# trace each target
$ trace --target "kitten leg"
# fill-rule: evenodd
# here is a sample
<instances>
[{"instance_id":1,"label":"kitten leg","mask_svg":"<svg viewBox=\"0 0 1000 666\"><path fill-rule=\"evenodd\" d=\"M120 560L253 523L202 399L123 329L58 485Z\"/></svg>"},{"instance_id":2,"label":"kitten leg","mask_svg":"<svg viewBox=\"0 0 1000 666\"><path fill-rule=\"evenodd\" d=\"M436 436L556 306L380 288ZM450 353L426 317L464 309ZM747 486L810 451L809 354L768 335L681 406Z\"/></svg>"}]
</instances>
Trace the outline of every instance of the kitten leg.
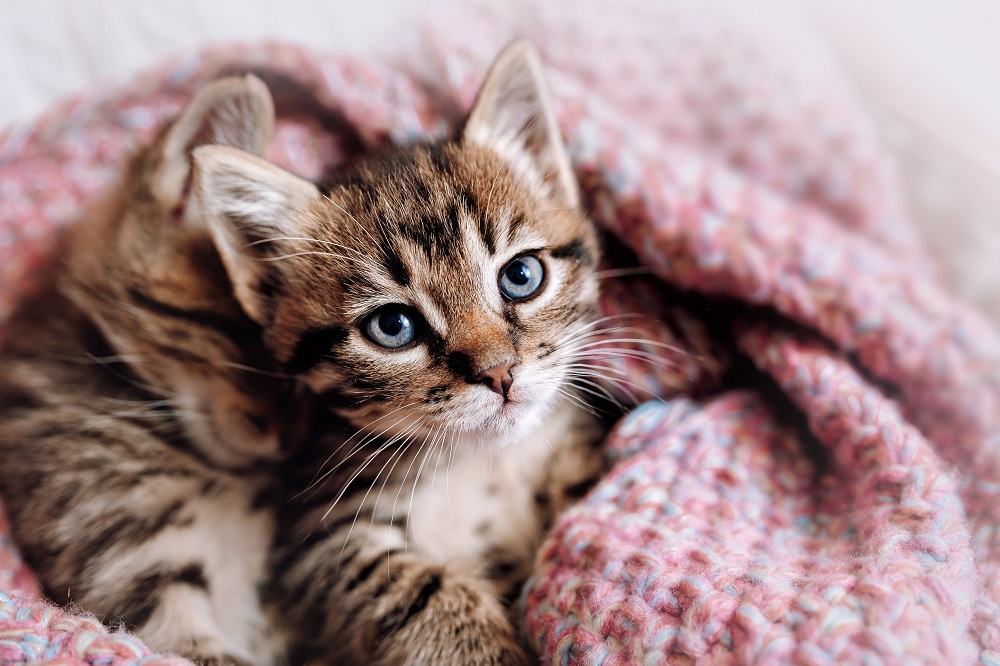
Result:
<instances>
[{"instance_id":1,"label":"kitten leg","mask_svg":"<svg viewBox=\"0 0 1000 666\"><path fill-rule=\"evenodd\" d=\"M322 532L314 533L277 566L280 613L314 638L313 644L320 656L355 663L388 665L409 664L463 665L468 664L504 666L526 664L530 662L502 605L489 582L433 562L406 547L404 529L390 523L340 524L334 519ZM305 524L317 525L315 516Z\"/></svg>"}]
</instances>

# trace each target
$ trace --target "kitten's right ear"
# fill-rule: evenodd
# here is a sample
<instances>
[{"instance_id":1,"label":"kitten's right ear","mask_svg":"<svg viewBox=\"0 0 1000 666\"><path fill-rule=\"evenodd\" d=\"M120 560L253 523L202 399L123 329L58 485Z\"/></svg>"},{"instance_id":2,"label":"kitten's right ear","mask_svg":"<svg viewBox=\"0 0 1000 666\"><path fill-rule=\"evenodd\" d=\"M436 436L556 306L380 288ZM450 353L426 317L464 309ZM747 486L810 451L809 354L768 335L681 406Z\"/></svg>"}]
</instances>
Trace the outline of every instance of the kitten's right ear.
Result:
<instances>
[{"instance_id":1,"label":"kitten's right ear","mask_svg":"<svg viewBox=\"0 0 1000 666\"><path fill-rule=\"evenodd\" d=\"M534 182L551 197L566 206L573 208L579 207L580 197L576 180L547 91L540 58L529 42L522 40L511 43L502 51L490 69L477 97L463 131L462 140L494 150L524 177Z\"/></svg>"},{"instance_id":2,"label":"kitten's right ear","mask_svg":"<svg viewBox=\"0 0 1000 666\"><path fill-rule=\"evenodd\" d=\"M210 145L196 148L193 153L194 171L192 179L192 197L199 213L204 218L234 287L236 297L250 317L261 324L267 324L272 287L282 279L283 262L278 259L287 241L306 235L303 228L313 204L323 197L314 185L262 159L226 146Z\"/></svg>"},{"instance_id":3,"label":"kitten's right ear","mask_svg":"<svg viewBox=\"0 0 1000 666\"><path fill-rule=\"evenodd\" d=\"M161 144L151 184L153 195L164 207L171 208L180 203L184 195L191 168L191 153L198 146L209 144L228 145L258 156L263 156L271 141L275 117L273 101L267 86L258 78L252 75L219 79L200 89L167 132Z\"/></svg>"}]
</instances>

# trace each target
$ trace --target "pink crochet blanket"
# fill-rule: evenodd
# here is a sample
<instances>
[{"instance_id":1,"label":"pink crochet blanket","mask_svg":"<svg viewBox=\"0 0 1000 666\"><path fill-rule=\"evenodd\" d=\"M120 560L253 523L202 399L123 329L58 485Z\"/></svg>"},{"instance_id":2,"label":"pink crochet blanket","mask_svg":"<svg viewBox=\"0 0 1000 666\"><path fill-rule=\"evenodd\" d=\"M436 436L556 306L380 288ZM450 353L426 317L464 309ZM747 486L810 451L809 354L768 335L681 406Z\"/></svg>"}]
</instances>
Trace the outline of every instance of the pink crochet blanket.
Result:
<instances>
[{"instance_id":1,"label":"pink crochet blanket","mask_svg":"<svg viewBox=\"0 0 1000 666\"><path fill-rule=\"evenodd\" d=\"M533 36L543 52L565 135L595 220L629 247L656 278L626 285L607 272L605 313L641 312L661 319L647 334L691 346L655 369L636 360L613 368L638 395L661 395L624 418L607 442L617 466L549 535L521 600L527 636L546 662L563 664L700 663L899 663L1000 664L1000 339L994 329L943 291L906 215L892 168L850 91L809 37L777 27L639 10L599 16L598 6L582 2L569 16L542 13L517 31ZM270 44L219 49L167 64L123 88L62 103L34 124L0 133L0 319L30 286L57 228L81 218L81 210L114 182L128 153L148 139L200 85L223 72L258 67L315 91L317 106L278 97L282 118L271 158L301 174L315 177L356 149L447 133L468 105L488 61L512 31L509 22L468 20L437 43L421 72ZM8 538L0 539L0 661L75 664L177 664L185 661L151 654L139 641L75 612L46 605ZM725 377L714 344L726 337L764 382L704 392L703 379ZM694 293L698 307L675 310L673 298Z\"/></svg>"}]
</instances>

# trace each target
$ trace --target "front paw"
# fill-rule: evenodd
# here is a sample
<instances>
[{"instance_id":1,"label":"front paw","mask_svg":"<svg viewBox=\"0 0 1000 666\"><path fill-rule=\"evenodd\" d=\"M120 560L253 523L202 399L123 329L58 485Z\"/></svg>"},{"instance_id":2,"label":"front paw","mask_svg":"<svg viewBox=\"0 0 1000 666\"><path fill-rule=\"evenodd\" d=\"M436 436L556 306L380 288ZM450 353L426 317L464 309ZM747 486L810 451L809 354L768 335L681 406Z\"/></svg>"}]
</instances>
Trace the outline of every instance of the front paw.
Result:
<instances>
[{"instance_id":1,"label":"front paw","mask_svg":"<svg viewBox=\"0 0 1000 666\"><path fill-rule=\"evenodd\" d=\"M395 585L393 591L378 601L373 628L372 643L378 664L390 664L460 666L525 666L531 662L527 651L522 647L502 605L489 591L489 587L479 580L452 575L440 569L429 568L414 576L409 585Z\"/></svg>"}]
</instances>

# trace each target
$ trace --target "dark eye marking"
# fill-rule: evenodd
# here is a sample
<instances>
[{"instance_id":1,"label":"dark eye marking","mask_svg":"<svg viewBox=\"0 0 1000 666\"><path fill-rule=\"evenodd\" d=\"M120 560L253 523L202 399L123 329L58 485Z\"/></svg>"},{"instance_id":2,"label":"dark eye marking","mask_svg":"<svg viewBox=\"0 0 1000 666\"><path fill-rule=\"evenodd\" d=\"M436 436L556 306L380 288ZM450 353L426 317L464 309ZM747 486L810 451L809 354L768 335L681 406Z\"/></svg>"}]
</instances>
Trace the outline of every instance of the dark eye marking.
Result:
<instances>
[{"instance_id":1,"label":"dark eye marking","mask_svg":"<svg viewBox=\"0 0 1000 666\"><path fill-rule=\"evenodd\" d=\"M446 345L444 339L428 325L425 332L425 343L434 364L439 365L445 361L445 353Z\"/></svg>"},{"instance_id":2,"label":"dark eye marking","mask_svg":"<svg viewBox=\"0 0 1000 666\"><path fill-rule=\"evenodd\" d=\"M300 374L311 370L333 352L334 348L342 344L347 340L348 330L341 325L307 330L300 338L289 361L285 365L285 370L290 374Z\"/></svg>"},{"instance_id":3,"label":"dark eye marking","mask_svg":"<svg viewBox=\"0 0 1000 666\"><path fill-rule=\"evenodd\" d=\"M473 373L473 363L470 356L462 352L450 352L446 358L446 364L450 371L459 377L466 378L472 377Z\"/></svg>"},{"instance_id":4,"label":"dark eye marking","mask_svg":"<svg viewBox=\"0 0 1000 666\"><path fill-rule=\"evenodd\" d=\"M508 336L516 352L520 350L522 336L520 331L517 327L518 324L513 324L508 327Z\"/></svg>"},{"instance_id":5,"label":"dark eye marking","mask_svg":"<svg viewBox=\"0 0 1000 666\"><path fill-rule=\"evenodd\" d=\"M503 308L503 314L505 319L511 327L519 327L521 322L516 309L513 303L505 302Z\"/></svg>"},{"instance_id":6,"label":"dark eye marking","mask_svg":"<svg viewBox=\"0 0 1000 666\"><path fill-rule=\"evenodd\" d=\"M365 378L356 378L351 381L352 388L361 390L385 392L390 388L392 382L389 380L371 377Z\"/></svg>"},{"instance_id":7,"label":"dark eye marking","mask_svg":"<svg viewBox=\"0 0 1000 666\"><path fill-rule=\"evenodd\" d=\"M558 259L567 259L576 261L586 266L590 266L594 264L594 258L581 239L576 239L565 244L551 248L550 253L551 256Z\"/></svg>"}]
</instances>

